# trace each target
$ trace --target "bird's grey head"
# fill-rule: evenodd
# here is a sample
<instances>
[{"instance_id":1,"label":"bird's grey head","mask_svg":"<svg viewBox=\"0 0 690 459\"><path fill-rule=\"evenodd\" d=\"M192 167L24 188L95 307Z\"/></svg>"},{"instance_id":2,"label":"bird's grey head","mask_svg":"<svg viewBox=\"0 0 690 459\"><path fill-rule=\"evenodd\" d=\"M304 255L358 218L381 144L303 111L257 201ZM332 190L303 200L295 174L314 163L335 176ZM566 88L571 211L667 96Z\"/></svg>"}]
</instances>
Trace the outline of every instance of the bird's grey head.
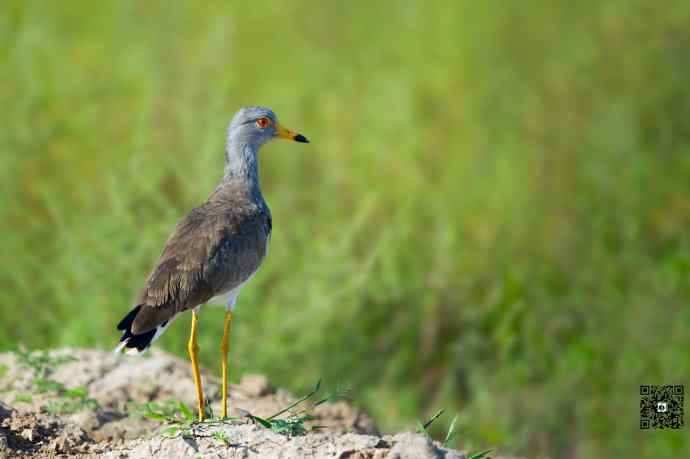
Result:
<instances>
[{"instance_id":1,"label":"bird's grey head","mask_svg":"<svg viewBox=\"0 0 690 459\"><path fill-rule=\"evenodd\" d=\"M295 133L282 127L278 122L277 116L271 109L264 107L256 106L242 107L235 115L230 124L228 131L228 144L235 144L248 145L256 148L276 138L283 138L299 142L308 143L308 141L303 135Z\"/></svg>"},{"instance_id":2,"label":"bird's grey head","mask_svg":"<svg viewBox=\"0 0 690 459\"><path fill-rule=\"evenodd\" d=\"M306 137L286 129L280 125L274 112L268 108L256 106L242 107L234 116L229 126L226 148L224 182L239 180L249 184L253 187L258 189L258 163L257 156L259 147L271 140L278 138L282 138L304 143L308 143Z\"/></svg>"}]
</instances>

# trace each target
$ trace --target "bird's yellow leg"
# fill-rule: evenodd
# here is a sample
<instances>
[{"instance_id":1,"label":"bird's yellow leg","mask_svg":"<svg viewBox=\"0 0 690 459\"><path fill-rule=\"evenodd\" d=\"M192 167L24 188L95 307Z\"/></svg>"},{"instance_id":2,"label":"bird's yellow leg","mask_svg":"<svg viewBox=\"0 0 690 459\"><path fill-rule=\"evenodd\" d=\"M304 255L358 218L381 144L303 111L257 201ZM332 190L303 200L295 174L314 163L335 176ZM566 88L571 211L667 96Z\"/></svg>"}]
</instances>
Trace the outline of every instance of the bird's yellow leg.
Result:
<instances>
[{"instance_id":1,"label":"bird's yellow leg","mask_svg":"<svg viewBox=\"0 0 690 459\"><path fill-rule=\"evenodd\" d=\"M222 382L222 418L227 418L227 398L228 394L227 387L227 365L228 343L229 333L232 320L232 312L227 310L224 322L224 331L220 349L222 358L221 362Z\"/></svg>"},{"instance_id":2,"label":"bird's yellow leg","mask_svg":"<svg viewBox=\"0 0 690 459\"><path fill-rule=\"evenodd\" d=\"M198 314L196 311L192 311L191 333L188 345L188 351L190 356L198 403L198 411L199 421L203 421L205 418L205 414L204 397L201 383L201 379L198 361L198 355L199 347L197 342L198 320Z\"/></svg>"}]
</instances>

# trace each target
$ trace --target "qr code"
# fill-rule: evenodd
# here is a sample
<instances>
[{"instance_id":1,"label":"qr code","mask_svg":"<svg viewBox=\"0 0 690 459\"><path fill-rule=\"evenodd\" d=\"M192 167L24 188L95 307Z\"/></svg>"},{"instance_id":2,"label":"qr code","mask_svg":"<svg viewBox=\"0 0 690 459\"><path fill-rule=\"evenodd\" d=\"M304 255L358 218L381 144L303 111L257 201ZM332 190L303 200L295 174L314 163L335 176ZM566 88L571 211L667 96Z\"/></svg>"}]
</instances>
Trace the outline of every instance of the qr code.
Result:
<instances>
[{"instance_id":1,"label":"qr code","mask_svg":"<svg viewBox=\"0 0 690 459\"><path fill-rule=\"evenodd\" d=\"M684 404L684 385L644 385L640 387L640 429L681 429L684 425L684 416L683 412Z\"/></svg>"}]
</instances>

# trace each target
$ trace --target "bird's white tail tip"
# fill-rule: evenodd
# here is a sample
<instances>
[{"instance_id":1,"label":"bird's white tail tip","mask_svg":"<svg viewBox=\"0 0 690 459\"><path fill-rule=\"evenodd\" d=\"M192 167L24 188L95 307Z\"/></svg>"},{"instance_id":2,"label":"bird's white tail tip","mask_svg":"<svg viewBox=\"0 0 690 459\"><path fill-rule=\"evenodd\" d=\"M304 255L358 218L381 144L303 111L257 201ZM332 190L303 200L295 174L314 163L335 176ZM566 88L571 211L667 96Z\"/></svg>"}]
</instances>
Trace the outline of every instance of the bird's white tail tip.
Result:
<instances>
[{"instance_id":1,"label":"bird's white tail tip","mask_svg":"<svg viewBox=\"0 0 690 459\"><path fill-rule=\"evenodd\" d=\"M126 340L122 342L115 348L113 352L116 354L124 354L137 356L143 354L144 350L140 351L136 348L126 348L129 339L126 339Z\"/></svg>"}]
</instances>

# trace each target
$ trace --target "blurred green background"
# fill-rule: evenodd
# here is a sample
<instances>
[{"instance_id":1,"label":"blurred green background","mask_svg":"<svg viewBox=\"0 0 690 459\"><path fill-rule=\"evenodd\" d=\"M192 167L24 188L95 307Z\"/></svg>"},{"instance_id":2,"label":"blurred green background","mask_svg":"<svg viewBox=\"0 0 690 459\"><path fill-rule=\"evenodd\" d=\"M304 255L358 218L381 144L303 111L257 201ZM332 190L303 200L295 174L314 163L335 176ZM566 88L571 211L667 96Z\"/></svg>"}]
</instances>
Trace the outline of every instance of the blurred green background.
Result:
<instances>
[{"instance_id":1,"label":"blurred green background","mask_svg":"<svg viewBox=\"0 0 690 459\"><path fill-rule=\"evenodd\" d=\"M261 152L262 186L275 218L271 253L259 274L241 296L231 344L232 379L246 372L264 372L277 384L299 392L322 376L328 385L350 384L357 403L369 409L385 430L408 428L444 406L449 414L435 425L439 436L454 412L460 413L458 448L492 447L530 457L690 457L688 431L639 431L640 384L690 384L690 3L641 1L415 2L212 2L50 2L5 0L0 6L0 238L0 347L115 346L118 336L113 326L127 310L178 218L207 197L222 175L225 128L237 107L260 103L274 108L285 125L310 137L309 146L276 142ZM205 364L216 368L223 315L220 308L201 315L201 349ZM158 345L184 356L189 316L177 321Z\"/></svg>"}]
</instances>

